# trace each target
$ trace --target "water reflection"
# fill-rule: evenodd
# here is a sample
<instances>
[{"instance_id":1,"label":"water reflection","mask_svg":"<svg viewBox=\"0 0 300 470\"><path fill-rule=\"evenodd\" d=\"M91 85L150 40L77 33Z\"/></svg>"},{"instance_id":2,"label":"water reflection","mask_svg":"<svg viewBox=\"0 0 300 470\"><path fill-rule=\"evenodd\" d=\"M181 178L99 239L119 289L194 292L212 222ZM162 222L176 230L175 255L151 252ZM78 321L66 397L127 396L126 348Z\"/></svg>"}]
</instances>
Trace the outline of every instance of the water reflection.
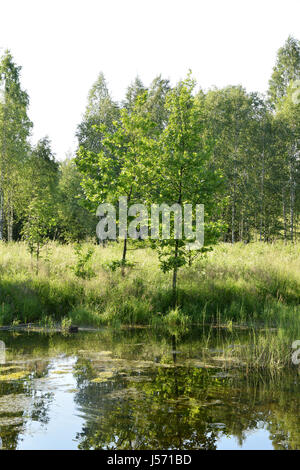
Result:
<instances>
[{"instance_id":1,"label":"water reflection","mask_svg":"<svg viewBox=\"0 0 300 470\"><path fill-rule=\"evenodd\" d=\"M248 341L247 332L234 333L217 330L211 334L209 342L205 331L179 332L152 332L147 329L113 331L106 329L98 333L87 332L69 336L28 333L17 334L7 333L0 335L6 346L6 363L0 366L0 435L4 449L178 449L258 448L300 449L299 407L300 403L298 369L283 372L275 377L262 373L251 374L238 367L229 367L208 360L206 353L208 349L217 357L220 353L220 345L242 344Z\"/></svg>"}]
</instances>

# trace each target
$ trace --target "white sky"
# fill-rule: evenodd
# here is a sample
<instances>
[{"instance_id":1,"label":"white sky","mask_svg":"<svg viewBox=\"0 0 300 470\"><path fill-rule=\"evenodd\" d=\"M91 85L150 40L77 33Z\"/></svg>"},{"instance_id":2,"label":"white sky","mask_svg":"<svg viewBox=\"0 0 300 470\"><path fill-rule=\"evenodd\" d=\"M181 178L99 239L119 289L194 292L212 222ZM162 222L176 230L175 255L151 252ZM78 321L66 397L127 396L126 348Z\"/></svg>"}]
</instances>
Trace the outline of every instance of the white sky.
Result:
<instances>
[{"instance_id":1,"label":"white sky","mask_svg":"<svg viewBox=\"0 0 300 470\"><path fill-rule=\"evenodd\" d=\"M121 100L128 85L138 73L146 85L159 73L174 83L185 76L190 67L199 85L205 88L215 85L220 87L232 84L241 84L251 91L265 92L278 49L290 34L300 38L300 0L0 0L0 47L9 48L18 64L22 66L22 84L30 96L30 118L34 121L33 141L48 134L58 158L63 159L67 150L76 148L74 134L85 108L88 91L100 71L104 72L114 99Z\"/></svg>"}]
</instances>

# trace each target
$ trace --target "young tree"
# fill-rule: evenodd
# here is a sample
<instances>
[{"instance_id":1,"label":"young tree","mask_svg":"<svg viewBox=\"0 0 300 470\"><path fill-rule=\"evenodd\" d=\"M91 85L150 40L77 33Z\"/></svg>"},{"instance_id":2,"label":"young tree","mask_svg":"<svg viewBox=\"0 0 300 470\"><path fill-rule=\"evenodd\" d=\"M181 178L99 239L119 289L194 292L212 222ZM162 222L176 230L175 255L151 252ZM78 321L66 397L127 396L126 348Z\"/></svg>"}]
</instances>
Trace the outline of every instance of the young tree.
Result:
<instances>
[{"instance_id":1,"label":"young tree","mask_svg":"<svg viewBox=\"0 0 300 470\"><path fill-rule=\"evenodd\" d=\"M112 130L103 125L99 129L103 150L96 155L91 152L87 152L84 147L80 147L76 160L79 169L83 175L82 185L86 196L92 203L99 203L108 202L117 205L120 197L125 197L127 205L142 202L144 198L145 185L151 180L150 169L151 158L156 140L148 138L155 127L150 115L145 109L145 104L147 100L147 91L142 96L138 97L130 112L125 108L121 109L120 120L115 122ZM127 233L121 234L124 239L121 263L123 275L126 263L127 247Z\"/></svg>"},{"instance_id":2,"label":"young tree","mask_svg":"<svg viewBox=\"0 0 300 470\"><path fill-rule=\"evenodd\" d=\"M46 137L39 141L33 150L24 168L24 183L25 181L23 197L24 211L23 215L24 219L22 234L27 243L31 255L35 254L37 262L37 271L41 247L51 238L55 238L55 233L54 229L57 224L57 188L59 175L58 171L59 167L52 152L50 140Z\"/></svg>"},{"instance_id":3,"label":"young tree","mask_svg":"<svg viewBox=\"0 0 300 470\"><path fill-rule=\"evenodd\" d=\"M51 207L46 200L35 196L33 197L28 206L26 211L27 217L24 223L22 233L28 247L31 257L36 256L36 274L38 274L39 268L39 261L41 248L46 244L49 239L49 230L55 226L55 218ZM45 197L49 194L46 190Z\"/></svg>"},{"instance_id":4,"label":"young tree","mask_svg":"<svg viewBox=\"0 0 300 470\"><path fill-rule=\"evenodd\" d=\"M217 224L213 223L211 217L215 209L215 196L220 180L220 175L210 167L210 159L212 154L210 141L206 138L203 126L202 103L193 94L195 83L189 75L186 80L179 82L176 87L168 93L165 104L168 115L168 122L160 137L159 145L159 151L154 162L153 169L157 191L157 198L155 202L171 206L175 204L182 205L186 203L191 204L195 207L196 204L204 204L205 210L205 243L209 244L215 241ZM174 303L176 299L177 279L178 269L188 262L189 252L185 245L188 240L184 235L181 239L174 237L168 239L155 241L155 245L158 250L162 269L166 272L171 270L173 274L172 286Z\"/></svg>"}]
</instances>

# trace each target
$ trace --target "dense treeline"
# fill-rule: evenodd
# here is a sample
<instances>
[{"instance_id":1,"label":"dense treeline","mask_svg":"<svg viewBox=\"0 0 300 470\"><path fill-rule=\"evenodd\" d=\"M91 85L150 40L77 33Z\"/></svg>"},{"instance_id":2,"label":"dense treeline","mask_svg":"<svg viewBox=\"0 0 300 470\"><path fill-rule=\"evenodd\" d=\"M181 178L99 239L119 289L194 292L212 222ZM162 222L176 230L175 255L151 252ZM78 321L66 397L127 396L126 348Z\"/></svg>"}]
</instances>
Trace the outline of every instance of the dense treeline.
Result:
<instances>
[{"instance_id":1,"label":"dense treeline","mask_svg":"<svg viewBox=\"0 0 300 470\"><path fill-rule=\"evenodd\" d=\"M26 239L31 251L37 253L47 240L78 241L95 237L96 218L95 211L99 203L105 201L115 202L120 195L127 195L129 202L167 202L200 202L206 205L208 243L217 237L229 242L258 240L271 241L278 239L297 241L300 209L299 185L300 181L299 141L300 137L300 42L290 36L278 53L266 97L247 92L242 86L229 86L223 89L197 90L191 76L172 87L169 81L159 76L146 88L138 77L129 87L123 103L116 103L111 96L102 73L90 90L86 111L77 131L78 149L75 157L70 156L63 163L56 160L47 137L43 138L33 148L29 142L32 124L28 116L29 97L20 85L20 69L9 52L5 53L0 62L1 91L0 114L0 240L8 241ZM178 241L171 246L173 267L180 267L181 246ZM164 261L167 270L171 257ZM126 256L126 245L124 244L123 261Z\"/></svg>"}]
</instances>

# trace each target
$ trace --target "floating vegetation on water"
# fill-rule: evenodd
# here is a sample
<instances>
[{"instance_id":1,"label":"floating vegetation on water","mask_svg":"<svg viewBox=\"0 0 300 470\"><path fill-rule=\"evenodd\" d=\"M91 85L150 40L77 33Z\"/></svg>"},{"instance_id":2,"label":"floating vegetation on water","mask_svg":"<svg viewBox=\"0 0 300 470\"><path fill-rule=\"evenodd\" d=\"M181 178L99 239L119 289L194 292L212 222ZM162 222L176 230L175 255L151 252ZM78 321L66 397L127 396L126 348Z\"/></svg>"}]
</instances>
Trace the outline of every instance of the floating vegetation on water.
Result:
<instances>
[{"instance_id":1,"label":"floating vegetation on water","mask_svg":"<svg viewBox=\"0 0 300 470\"><path fill-rule=\"evenodd\" d=\"M224 436L232 437L231 443L238 442L242 432L246 443L248 433L259 433L261 428L272 429L272 434L264 436L266 447L283 448L299 448L298 416L299 404L299 377L297 368L284 370L275 378L267 372L240 365L253 363L270 344L270 336L259 331L253 332L235 332L196 328L187 333L178 332L174 342L173 332L159 332L145 329L127 332L117 330L104 329L98 332L80 333L70 338L65 338L59 333L53 335L28 333L15 337L10 333L3 334L10 361L0 365L2 380L0 384L0 423L3 448L25 448L43 433L54 442L57 427L58 445L73 448L74 444L80 448L105 448L113 442L116 448L132 448L132 428L138 440L144 448L178 448L186 441L188 448L218 447L219 440ZM69 423L63 437L59 431L58 414ZM144 343L144 347L133 349L127 345ZM184 441L176 440L180 432ZM118 439L125 438L125 445ZM13 377L15 381L3 381ZM21 377L28 374L29 380ZM264 364L268 356L261 359ZM173 351L182 351L178 355Z\"/></svg>"},{"instance_id":2,"label":"floating vegetation on water","mask_svg":"<svg viewBox=\"0 0 300 470\"><path fill-rule=\"evenodd\" d=\"M110 351L92 351L84 350L80 350L77 352L79 356L83 357L87 357L92 360L95 361L110 361L119 360L116 358L111 357L113 353Z\"/></svg>"},{"instance_id":3,"label":"floating vegetation on water","mask_svg":"<svg viewBox=\"0 0 300 470\"><path fill-rule=\"evenodd\" d=\"M216 365L209 364L199 360L195 359L189 359L186 364L187 365L190 367L201 368L209 369L213 369L220 368L220 366Z\"/></svg>"},{"instance_id":4,"label":"floating vegetation on water","mask_svg":"<svg viewBox=\"0 0 300 470\"><path fill-rule=\"evenodd\" d=\"M22 367L21 366L13 365L12 366L8 366L0 367L0 375L3 372L5 372L9 370L22 369Z\"/></svg>"},{"instance_id":5,"label":"floating vegetation on water","mask_svg":"<svg viewBox=\"0 0 300 470\"><path fill-rule=\"evenodd\" d=\"M4 374L0 375L0 381L9 381L18 380L23 378L27 376L30 373L27 371L19 371L21 372L17 372L9 374Z\"/></svg>"},{"instance_id":6,"label":"floating vegetation on water","mask_svg":"<svg viewBox=\"0 0 300 470\"><path fill-rule=\"evenodd\" d=\"M53 374L61 375L65 374L70 373L70 370L55 370L57 371L52 371Z\"/></svg>"},{"instance_id":7,"label":"floating vegetation on water","mask_svg":"<svg viewBox=\"0 0 300 470\"><path fill-rule=\"evenodd\" d=\"M98 377L95 378L90 381L93 383L101 383L105 382L110 379L114 376L114 373L111 371L103 371L98 374Z\"/></svg>"},{"instance_id":8,"label":"floating vegetation on water","mask_svg":"<svg viewBox=\"0 0 300 470\"><path fill-rule=\"evenodd\" d=\"M142 391L134 387L129 387L119 390L113 391L113 392L109 394L109 398L112 399L143 399L145 395L146 394Z\"/></svg>"},{"instance_id":9,"label":"floating vegetation on water","mask_svg":"<svg viewBox=\"0 0 300 470\"><path fill-rule=\"evenodd\" d=\"M152 378L147 376L140 375L138 376L127 376L123 377L128 381L131 382L136 382L136 383L140 382L144 383L147 382L151 382L152 380Z\"/></svg>"}]
</instances>

